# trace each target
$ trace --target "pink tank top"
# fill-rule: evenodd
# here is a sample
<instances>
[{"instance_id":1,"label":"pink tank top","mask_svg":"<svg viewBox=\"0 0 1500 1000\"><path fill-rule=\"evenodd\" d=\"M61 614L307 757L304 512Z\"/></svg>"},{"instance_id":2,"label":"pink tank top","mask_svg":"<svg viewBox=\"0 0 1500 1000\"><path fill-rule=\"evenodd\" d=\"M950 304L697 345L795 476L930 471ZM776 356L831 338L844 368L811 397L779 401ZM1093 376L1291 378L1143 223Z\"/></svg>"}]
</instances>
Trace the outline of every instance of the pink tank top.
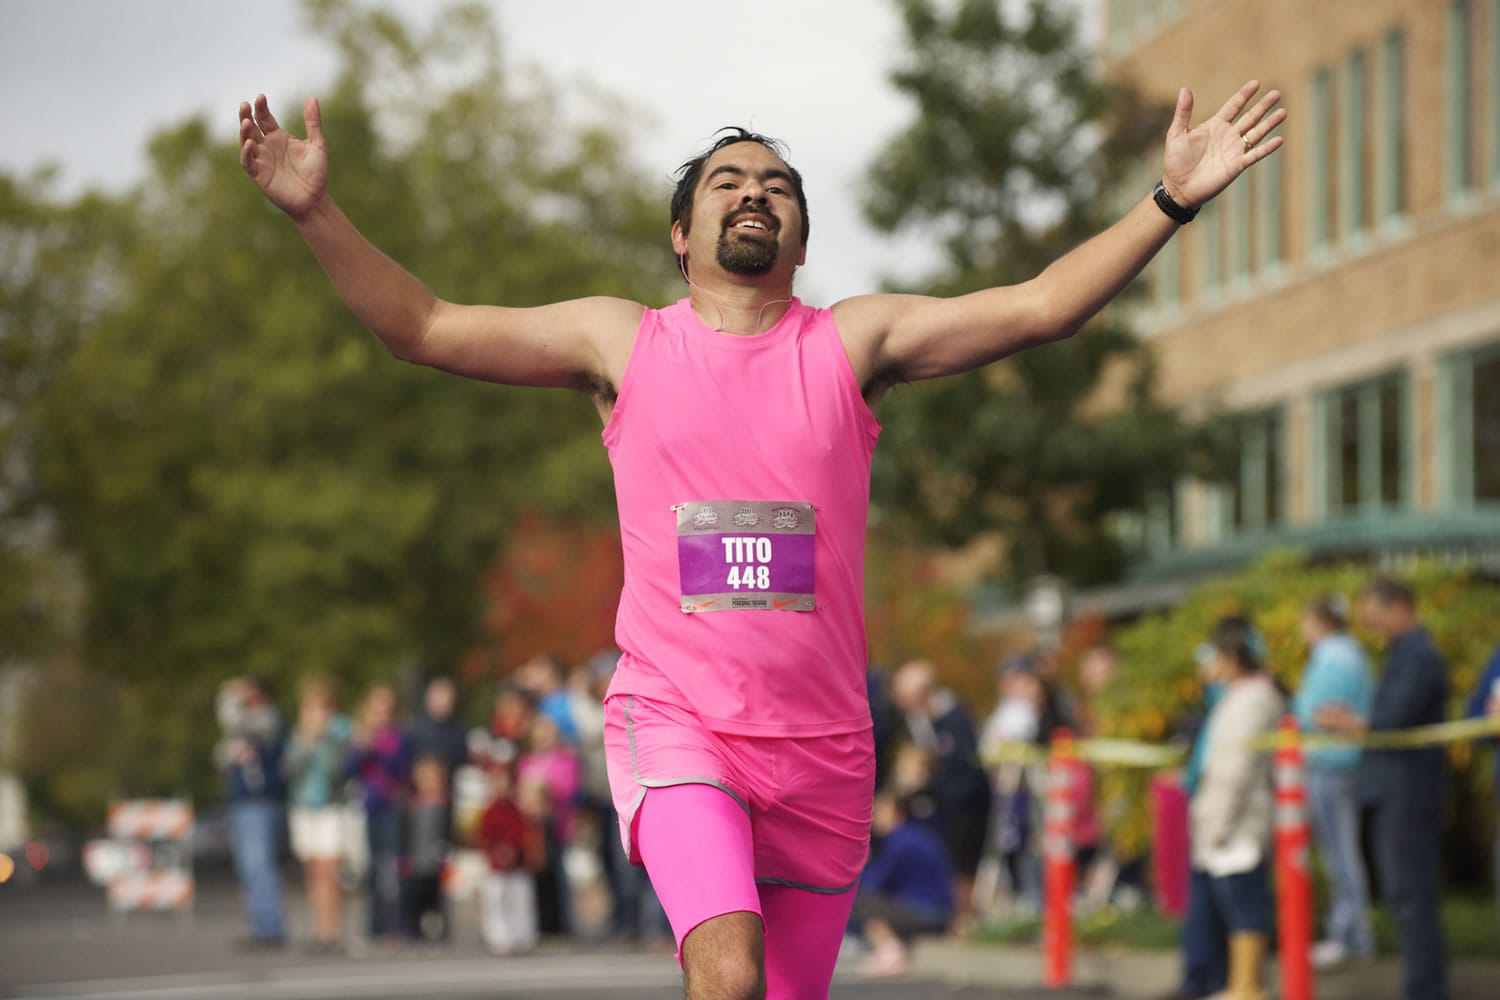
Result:
<instances>
[{"instance_id":1,"label":"pink tank top","mask_svg":"<svg viewBox=\"0 0 1500 1000\"><path fill-rule=\"evenodd\" d=\"M603 439L613 465L624 560L624 581L615 634L623 656L609 692L649 697L693 711L715 731L750 736L818 736L857 731L870 726L865 677L867 663L863 579L871 460L881 427L867 406L829 310L806 307L796 299L776 325L759 336L737 336L708 329L684 299L667 308L646 311Z\"/></svg>"}]
</instances>

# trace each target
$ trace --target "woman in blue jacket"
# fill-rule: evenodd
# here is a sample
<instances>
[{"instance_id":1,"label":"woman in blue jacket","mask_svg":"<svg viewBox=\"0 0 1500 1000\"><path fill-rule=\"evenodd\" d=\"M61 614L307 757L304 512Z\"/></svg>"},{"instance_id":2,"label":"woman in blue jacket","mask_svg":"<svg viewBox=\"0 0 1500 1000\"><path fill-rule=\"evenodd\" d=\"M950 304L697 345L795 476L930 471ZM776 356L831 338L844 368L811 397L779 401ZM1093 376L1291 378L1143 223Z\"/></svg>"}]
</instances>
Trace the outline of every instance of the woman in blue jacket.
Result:
<instances>
[{"instance_id":1,"label":"woman in blue jacket","mask_svg":"<svg viewBox=\"0 0 1500 1000\"><path fill-rule=\"evenodd\" d=\"M1311 824L1330 879L1330 908L1326 922L1326 938L1313 946L1312 961L1317 968L1330 968L1350 960L1368 961L1374 957L1374 942L1369 915L1369 887L1360 846L1356 771L1360 755L1358 747L1352 746L1308 750L1306 754L1308 804ZM1319 598L1305 607L1300 621L1303 637L1310 647L1310 657L1293 701L1293 710L1303 731L1318 731L1317 713L1326 706L1343 704L1364 718L1370 713L1374 689L1370 663L1362 647L1346 631L1349 606L1343 595L1333 594Z\"/></svg>"}]
</instances>

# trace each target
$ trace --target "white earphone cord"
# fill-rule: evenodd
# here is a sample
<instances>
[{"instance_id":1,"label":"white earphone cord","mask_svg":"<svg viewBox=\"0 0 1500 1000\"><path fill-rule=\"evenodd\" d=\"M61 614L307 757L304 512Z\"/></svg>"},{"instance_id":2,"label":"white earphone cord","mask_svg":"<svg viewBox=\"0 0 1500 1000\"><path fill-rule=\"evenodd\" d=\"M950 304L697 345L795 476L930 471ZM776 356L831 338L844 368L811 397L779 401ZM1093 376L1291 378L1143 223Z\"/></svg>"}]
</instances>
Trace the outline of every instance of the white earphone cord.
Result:
<instances>
[{"instance_id":1,"label":"white earphone cord","mask_svg":"<svg viewBox=\"0 0 1500 1000\"><path fill-rule=\"evenodd\" d=\"M755 335L759 333L759 324L766 309L774 305L792 302L792 295L781 299L771 300L764 303L758 312L753 329L743 330L729 329L724 326L724 319L721 307L714 301L715 308L718 315L718 326L714 329L718 332ZM717 294L697 284L689 277L685 261L685 255L678 254L679 266L684 279L690 286L699 290L712 299L720 298Z\"/></svg>"}]
</instances>

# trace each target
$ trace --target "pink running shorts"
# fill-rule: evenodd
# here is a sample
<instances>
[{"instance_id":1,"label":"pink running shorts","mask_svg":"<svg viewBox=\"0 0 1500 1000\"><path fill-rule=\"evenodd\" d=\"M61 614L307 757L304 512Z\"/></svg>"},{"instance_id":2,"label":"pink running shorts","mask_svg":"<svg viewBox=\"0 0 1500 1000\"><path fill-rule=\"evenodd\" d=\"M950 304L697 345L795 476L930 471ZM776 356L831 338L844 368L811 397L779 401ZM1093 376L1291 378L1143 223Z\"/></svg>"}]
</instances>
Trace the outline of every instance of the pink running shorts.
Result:
<instances>
[{"instance_id":1,"label":"pink running shorts","mask_svg":"<svg viewBox=\"0 0 1500 1000\"><path fill-rule=\"evenodd\" d=\"M700 922L715 916L747 909L743 870L748 867L757 886L785 886L827 895L853 892L867 858L873 796L874 758L871 731L803 738L749 737L712 732L689 710L631 695L619 695L606 701L604 736L612 796L620 821L620 834L631 862L642 864L638 841L640 807L649 789L703 784L725 791L750 820L751 859L735 859L732 855L745 849L732 837L723 837L722 884L700 883L692 909ZM672 826L701 853L703 832L690 822ZM677 931L679 945L690 927ZM662 857L660 845L653 845L651 853ZM671 915L671 900L661 900Z\"/></svg>"}]
</instances>

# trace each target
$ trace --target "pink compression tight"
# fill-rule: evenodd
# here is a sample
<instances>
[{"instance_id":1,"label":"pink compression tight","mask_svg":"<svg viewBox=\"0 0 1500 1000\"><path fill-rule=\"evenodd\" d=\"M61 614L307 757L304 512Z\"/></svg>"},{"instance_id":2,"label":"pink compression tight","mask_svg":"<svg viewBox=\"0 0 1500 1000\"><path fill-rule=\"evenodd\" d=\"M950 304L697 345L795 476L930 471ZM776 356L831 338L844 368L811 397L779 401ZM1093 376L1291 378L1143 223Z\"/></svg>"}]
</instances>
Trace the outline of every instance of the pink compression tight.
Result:
<instances>
[{"instance_id":1,"label":"pink compression tight","mask_svg":"<svg viewBox=\"0 0 1500 1000\"><path fill-rule=\"evenodd\" d=\"M705 921L733 912L752 912L760 916L765 930L767 1000L826 1000L855 892L821 893L795 887L755 883L751 818L733 797L712 784L685 784L648 790L637 814L634 840L675 934L680 962L682 943L690 932Z\"/></svg>"}]
</instances>

